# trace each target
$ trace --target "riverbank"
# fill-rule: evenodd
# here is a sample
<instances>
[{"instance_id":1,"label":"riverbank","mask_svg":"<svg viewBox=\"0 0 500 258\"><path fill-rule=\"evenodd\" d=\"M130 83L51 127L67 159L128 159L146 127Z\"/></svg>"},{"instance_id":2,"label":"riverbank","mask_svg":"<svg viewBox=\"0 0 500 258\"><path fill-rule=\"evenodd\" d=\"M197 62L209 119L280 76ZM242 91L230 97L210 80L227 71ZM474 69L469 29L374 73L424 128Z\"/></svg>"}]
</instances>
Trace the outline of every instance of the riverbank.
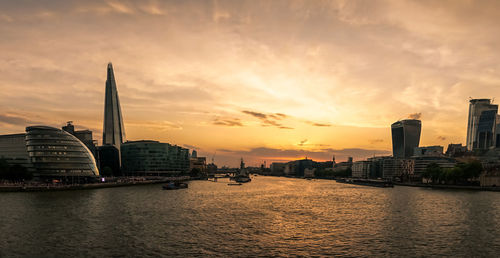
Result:
<instances>
[{"instance_id":1,"label":"riverbank","mask_svg":"<svg viewBox=\"0 0 500 258\"><path fill-rule=\"evenodd\" d=\"M472 186L452 185L435 185L431 184L415 183L406 183L394 182L394 185L402 186L417 187L421 187L439 189L452 189L465 190L486 191L491 191L500 192L500 187L490 187Z\"/></svg>"},{"instance_id":2,"label":"riverbank","mask_svg":"<svg viewBox=\"0 0 500 258\"><path fill-rule=\"evenodd\" d=\"M164 177L156 179L134 178L125 178L118 180L114 182L105 182L85 184L18 184L0 185L0 192L31 192L54 191L81 190L104 188L121 187L138 185L157 184L165 183L171 181L187 181L192 179L188 176L184 177Z\"/></svg>"}]
</instances>

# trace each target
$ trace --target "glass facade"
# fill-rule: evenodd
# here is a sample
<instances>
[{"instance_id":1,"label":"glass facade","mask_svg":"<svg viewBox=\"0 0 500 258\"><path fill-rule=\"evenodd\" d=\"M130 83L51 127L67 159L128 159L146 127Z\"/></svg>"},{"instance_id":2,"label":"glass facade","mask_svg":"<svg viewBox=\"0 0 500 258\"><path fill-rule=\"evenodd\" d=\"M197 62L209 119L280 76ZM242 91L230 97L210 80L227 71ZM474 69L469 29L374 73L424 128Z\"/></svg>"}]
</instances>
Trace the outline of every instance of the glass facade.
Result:
<instances>
[{"instance_id":1,"label":"glass facade","mask_svg":"<svg viewBox=\"0 0 500 258\"><path fill-rule=\"evenodd\" d=\"M469 109L467 133L467 150L482 149L487 149L493 146L497 146L496 132L497 124L498 105L491 104L491 99L471 99L470 102Z\"/></svg>"},{"instance_id":2,"label":"glass facade","mask_svg":"<svg viewBox=\"0 0 500 258\"><path fill-rule=\"evenodd\" d=\"M107 76L105 94L104 124L103 133L103 145L113 145L120 149L121 143L125 142L125 133L121 109L116 85L112 64L109 62L107 69Z\"/></svg>"},{"instance_id":3,"label":"glass facade","mask_svg":"<svg viewBox=\"0 0 500 258\"><path fill-rule=\"evenodd\" d=\"M130 141L121 145L122 170L125 174L132 175L152 175L175 174L184 173L188 172L190 163L189 156L189 150L184 148L166 143L161 143L157 141Z\"/></svg>"},{"instance_id":4,"label":"glass facade","mask_svg":"<svg viewBox=\"0 0 500 258\"><path fill-rule=\"evenodd\" d=\"M408 158L412 156L415 148L419 146L419 143L421 131L421 121L413 119L407 119L405 120L397 121L391 125L392 138L393 148L393 156L396 158Z\"/></svg>"},{"instance_id":5,"label":"glass facade","mask_svg":"<svg viewBox=\"0 0 500 258\"><path fill-rule=\"evenodd\" d=\"M88 177L99 176L99 172L96 165L94 157L90 150L79 140L74 136L67 132L56 128L44 126L34 126L26 128L26 146L29 158L35 169L39 177L54 177L83 176Z\"/></svg>"},{"instance_id":6,"label":"glass facade","mask_svg":"<svg viewBox=\"0 0 500 258\"><path fill-rule=\"evenodd\" d=\"M11 165L20 165L27 168L31 171L32 169L32 165L29 158L26 148L26 134L22 133L20 134L0 135L0 158L4 159Z\"/></svg>"}]
</instances>

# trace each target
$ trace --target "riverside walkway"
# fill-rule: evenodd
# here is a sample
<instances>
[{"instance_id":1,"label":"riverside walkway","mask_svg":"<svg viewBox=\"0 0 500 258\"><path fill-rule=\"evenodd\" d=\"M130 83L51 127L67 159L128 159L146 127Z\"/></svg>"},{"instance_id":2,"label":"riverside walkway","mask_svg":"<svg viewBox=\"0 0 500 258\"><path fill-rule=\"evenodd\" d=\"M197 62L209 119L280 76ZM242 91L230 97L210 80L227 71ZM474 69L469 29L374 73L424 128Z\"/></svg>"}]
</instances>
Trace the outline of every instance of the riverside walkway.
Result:
<instances>
[{"instance_id":1,"label":"riverside walkway","mask_svg":"<svg viewBox=\"0 0 500 258\"><path fill-rule=\"evenodd\" d=\"M113 182L103 182L83 184L61 184L39 183L34 182L28 183L14 183L0 184L0 192L27 192L50 191L79 190L102 188L118 187L138 185L152 184L165 183L171 181L187 181L191 179L189 176L182 176L180 177L133 177L113 178Z\"/></svg>"}]
</instances>

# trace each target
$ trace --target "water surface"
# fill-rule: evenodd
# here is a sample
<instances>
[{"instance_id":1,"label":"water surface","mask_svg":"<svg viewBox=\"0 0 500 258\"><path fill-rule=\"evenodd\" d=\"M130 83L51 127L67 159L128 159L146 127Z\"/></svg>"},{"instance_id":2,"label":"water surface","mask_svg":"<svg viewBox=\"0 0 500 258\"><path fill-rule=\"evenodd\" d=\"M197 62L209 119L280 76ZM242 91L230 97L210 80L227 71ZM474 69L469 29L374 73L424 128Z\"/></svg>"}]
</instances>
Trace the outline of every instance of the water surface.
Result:
<instances>
[{"instance_id":1,"label":"water surface","mask_svg":"<svg viewBox=\"0 0 500 258\"><path fill-rule=\"evenodd\" d=\"M335 255L356 256L468 256L495 257L500 251L500 193L452 190L437 190L397 186L393 188L379 188L342 184L327 180L308 180L257 176L249 183L239 186L228 186L224 179L217 182L191 181L187 190L163 191L160 185L151 185L76 191L27 193L0 193L0 257L25 256L35 257L118 256L325 256Z\"/></svg>"}]
</instances>

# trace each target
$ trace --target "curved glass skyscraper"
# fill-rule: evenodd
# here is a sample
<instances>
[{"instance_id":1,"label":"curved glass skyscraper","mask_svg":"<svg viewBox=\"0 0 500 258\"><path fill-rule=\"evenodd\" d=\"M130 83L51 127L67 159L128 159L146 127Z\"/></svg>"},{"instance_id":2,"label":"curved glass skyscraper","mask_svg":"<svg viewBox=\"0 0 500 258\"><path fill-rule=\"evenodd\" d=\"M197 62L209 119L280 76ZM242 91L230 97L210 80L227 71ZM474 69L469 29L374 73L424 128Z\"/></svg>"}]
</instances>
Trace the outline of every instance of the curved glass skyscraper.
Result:
<instances>
[{"instance_id":1,"label":"curved glass skyscraper","mask_svg":"<svg viewBox=\"0 0 500 258\"><path fill-rule=\"evenodd\" d=\"M26 145L29 158L35 169L39 177L60 177L77 176L88 177L99 176L99 172L96 165L94 157L90 150L77 138L69 133L60 129L46 126L32 126L26 128Z\"/></svg>"},{"instance_id":2,"label":"curved glass skyscraper","mask_svg":"<svg viewBox=\"0 0 500 258\"><path fill-rule=\"evenodd\" d=\"M391 125L392 138L393 148L393 156L396 158L410 158L413 154L414 148L419 146L419 143L421 131L421 121L413 119L404 119L406 120L397 121Z\"/></svg>"}]
</instances>

